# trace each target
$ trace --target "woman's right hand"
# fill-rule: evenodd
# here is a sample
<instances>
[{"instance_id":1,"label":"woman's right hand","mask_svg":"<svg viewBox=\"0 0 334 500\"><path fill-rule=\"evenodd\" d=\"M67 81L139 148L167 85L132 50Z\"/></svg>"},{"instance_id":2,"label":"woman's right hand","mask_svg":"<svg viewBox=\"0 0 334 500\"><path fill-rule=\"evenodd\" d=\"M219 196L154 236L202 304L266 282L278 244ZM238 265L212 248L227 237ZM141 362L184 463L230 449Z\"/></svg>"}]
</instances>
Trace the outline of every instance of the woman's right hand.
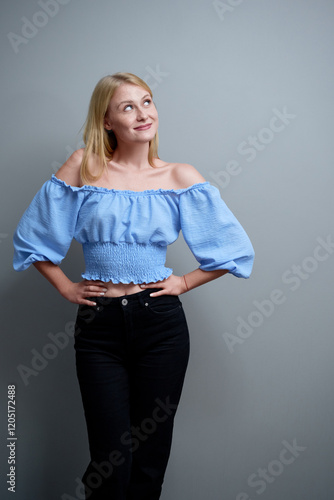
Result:
<instances>
[{"instance_id":1,"label":"woman's right hand","mask_svg":"<svg viewBox=\"0 0 334 500\"><path fill-rule=\"evenodd\" d=\"M97 280L84 280L78 283L72 282L64 273L59 266L49 261L38 261L33 263L36 268L58 291L62 296L71 302L77 304L84 304L92 306L96 305L96 302L87 300L88 297L92 297L103 296L107 290L106 285L103 281Z\"/></svg>"},{"instance_id":2,"label":"woman's right hand","mask_svg":"<svg viewBox=\"0 0 334 500\"><path fill-rule=\"evenodd\" d=\"M85 280L82 281L77 283L71 282L67 283L65 288L60 292L62 296L71 302L77 304L84 304L92 306L97 304L93 301L86 300L90 297L104 296L107 289L104 282L101 281Z\"/></svg>"}]
</instances>

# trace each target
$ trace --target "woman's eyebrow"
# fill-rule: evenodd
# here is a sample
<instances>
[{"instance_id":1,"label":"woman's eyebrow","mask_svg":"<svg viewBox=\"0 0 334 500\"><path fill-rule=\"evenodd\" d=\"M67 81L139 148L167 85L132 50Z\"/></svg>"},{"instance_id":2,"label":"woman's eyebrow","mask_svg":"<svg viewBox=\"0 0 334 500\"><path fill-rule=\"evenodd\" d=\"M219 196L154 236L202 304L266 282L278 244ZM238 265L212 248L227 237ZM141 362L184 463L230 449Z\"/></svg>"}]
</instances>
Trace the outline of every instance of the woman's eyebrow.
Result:
<instances>
[{"instance_id":1,"label":"woman's eyebrow","mask_svg":"<svg viewBox=\"0 0 334 500\"><path fill-rule=\"evenodd\" d=\"M123 104L128 103L132 103L135 101L131 100L124 100L126 101L121 101L117 107L118 108ZM146 95L142 97L142 100L148 97L152 98L151 97L150 94L146 94Z\"/></svg>"}]
</instances>

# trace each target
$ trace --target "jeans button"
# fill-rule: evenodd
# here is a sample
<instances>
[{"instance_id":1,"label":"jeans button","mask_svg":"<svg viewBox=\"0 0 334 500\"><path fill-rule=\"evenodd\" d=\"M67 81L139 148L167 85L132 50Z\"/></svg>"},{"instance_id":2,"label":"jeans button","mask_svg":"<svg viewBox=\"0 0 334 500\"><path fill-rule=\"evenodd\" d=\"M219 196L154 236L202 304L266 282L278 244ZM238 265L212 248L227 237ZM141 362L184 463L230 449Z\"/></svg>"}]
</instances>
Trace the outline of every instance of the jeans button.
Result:
<instances>
[{"instance_id":1,"label":"jeans button","mask_svg":"<svg viewBox=\"0 0 334 500\"><path fill-rule=\"evenodd\" d=\"M123 300L122 298L122 305L124 305L124 306L128 304L128 300L124 298Z\"/></svg>"}]
</instances>

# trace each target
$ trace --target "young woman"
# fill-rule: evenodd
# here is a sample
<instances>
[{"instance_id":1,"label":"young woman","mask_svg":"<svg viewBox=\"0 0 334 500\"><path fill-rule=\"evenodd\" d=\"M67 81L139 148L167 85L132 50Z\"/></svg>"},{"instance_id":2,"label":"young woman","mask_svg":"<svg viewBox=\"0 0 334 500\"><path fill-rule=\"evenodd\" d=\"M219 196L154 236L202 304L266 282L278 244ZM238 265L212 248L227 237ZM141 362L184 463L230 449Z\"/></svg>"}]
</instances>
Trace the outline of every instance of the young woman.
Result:
<instances>
[{"instance_id":1,"label":"young woman","mask_svg":"<svg viewBox=\"0 0 334 500\"><path fill-rule=\"evenodd\" d=\"M99 80L92 96L84 132L85 148L75 152L51 179L42 186L21 219L14 236L14 268L20 272L32 263L67 301L78 304L75 339L76 365L87 426L91 460L83 477L86 498L92 500L159 500L171 447L173 424L181 393L189 357L189 335L187 323L179 295L230 272L237 277L249 278L255 253L248 236L221 198L218 189L211 185L192 165L164 162L158 156L158 115L150 89L143 80L130 73L117 73ZM181 229L186 242L201 266L182 276L177 276L165 264L167 246L177 239ZM73 237L83 245L86 269L79 284L72 282L59 267L69 248Z\"/></svg>"}]
</instances>

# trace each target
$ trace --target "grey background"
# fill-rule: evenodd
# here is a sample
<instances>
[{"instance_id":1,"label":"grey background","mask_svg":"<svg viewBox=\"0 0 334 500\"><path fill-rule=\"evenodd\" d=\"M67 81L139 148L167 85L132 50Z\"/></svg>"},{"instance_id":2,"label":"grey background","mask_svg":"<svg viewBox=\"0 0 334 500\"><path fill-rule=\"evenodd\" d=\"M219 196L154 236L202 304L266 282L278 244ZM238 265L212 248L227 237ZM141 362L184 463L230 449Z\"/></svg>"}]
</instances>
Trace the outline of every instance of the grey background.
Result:
<instances>
[{"instance_id":1,"label":"grey background","mask_svg":"<svg viewBox=\"0 0 334 500\"><path fill-rule=\"evenodd\" d=\"M334 258L332 246L320 249L318 239L334 239L332 146L333 120L333 31L334 2L327 0L228 0L221 2L190 0L180 2L152 1L62 0L46 17L38 1L11 0L1 4L2 151L0 248L1 256L1 372L1 498L15 498L7 492L6 392L8 383L17 385L17 500L47 500L83 498L74 494L77 482L88 462L88 444L74 365L73 338L64 349L47 348L51 334L68 331L76 313L76 305L67 303L33 267L21 274L12 270L12 235L20 217L39 188L81 143L80 129L84 121L92 89L101 77L117 71L130 71L144 78L153 90L160 117L160 157L165 160L192 163L219 191L249 234L257 254L253 272L249 281L226 276L181 295L191 334L191 356L181 402L175 422L174 441L161 500L191 499L196 500L253 500L259 497L269 500L327 500L333 496L333 360L332 291ZM167 263L179 276L199 266L181 236L169 249ZM79 280L83 265L80 246L74 242L62 268L74 280ZM24 383L17 366L32 367L33 351L55 354ZM24 18L41 25L14 49L7 34L23 35ZM291 118L273 122L274 115L285 111ZM299 446L294 453L282 452L287 443ZM266 313L260 312L254 301L264 304ZM227 332L234 341L228 348ZM256 136L257 147L248 145ZM231 176L231 161L237 162Z\"/></svg>"}]
</instances>

